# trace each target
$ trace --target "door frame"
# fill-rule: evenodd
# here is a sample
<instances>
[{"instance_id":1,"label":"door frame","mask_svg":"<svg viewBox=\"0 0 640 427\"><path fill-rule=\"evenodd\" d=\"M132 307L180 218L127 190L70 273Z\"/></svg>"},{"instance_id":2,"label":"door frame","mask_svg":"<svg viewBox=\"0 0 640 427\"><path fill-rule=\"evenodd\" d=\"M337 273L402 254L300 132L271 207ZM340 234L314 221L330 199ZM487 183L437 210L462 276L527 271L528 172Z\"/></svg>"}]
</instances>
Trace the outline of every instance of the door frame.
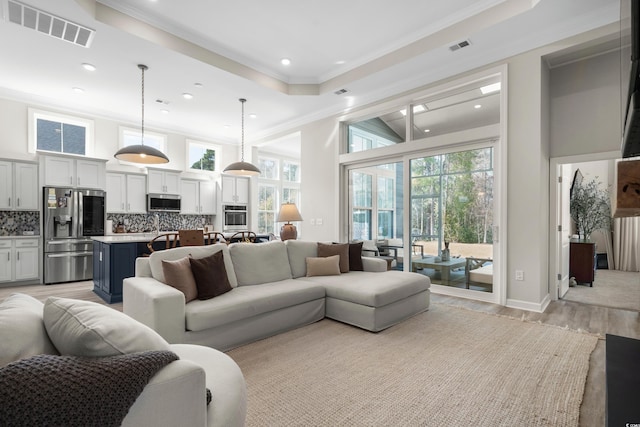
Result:
<instances>
[{"instance_id":1,"label":"door frame","mask_svg":"<svg viewBox=\"0 0 640 427\"><path fill-rule=\"evenodd\" d=\"M558 189L558 185L559 179L562 175L561 165L568 164L574 164L595 161L620 159L621 155L619 151L610 151L606 152L558 157L551 158L549 171L550 175L549 184L549 200L550 204L549 219L549 263L548 290L552 300L558 300L561 287L562 278L558 280L558 274L562 273L561 268L563 264L569 265L569 259L563 259L562 254L559 250L561 243L561 233L565 233L565 231L558 232L561 222L561 204L565 202L559 199L561 198Z\"/></svg>"}]
</instances>

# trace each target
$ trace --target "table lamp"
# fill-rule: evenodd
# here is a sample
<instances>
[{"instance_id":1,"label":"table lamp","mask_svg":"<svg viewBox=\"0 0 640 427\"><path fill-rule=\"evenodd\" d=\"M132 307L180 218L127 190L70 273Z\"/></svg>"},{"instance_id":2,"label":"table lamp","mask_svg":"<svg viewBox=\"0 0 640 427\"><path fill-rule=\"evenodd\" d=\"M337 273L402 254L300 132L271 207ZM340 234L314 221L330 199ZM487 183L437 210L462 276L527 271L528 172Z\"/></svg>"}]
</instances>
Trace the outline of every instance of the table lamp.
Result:
<instances>
[{"instance_id":1,"label":"table lamp","mask_svg":"<svg viewBox=\"0 0 640 427\"><path fill-rule=\"evenodd\" d=\"M297 239L297 230L295 226L290 221L301 221L303 220L295 204L291 203L283 203L281 207L278 215L277 222L288 222L282 226L280 232L280 236L282 241L293 239Z\"/></svg>"}]
</instances>

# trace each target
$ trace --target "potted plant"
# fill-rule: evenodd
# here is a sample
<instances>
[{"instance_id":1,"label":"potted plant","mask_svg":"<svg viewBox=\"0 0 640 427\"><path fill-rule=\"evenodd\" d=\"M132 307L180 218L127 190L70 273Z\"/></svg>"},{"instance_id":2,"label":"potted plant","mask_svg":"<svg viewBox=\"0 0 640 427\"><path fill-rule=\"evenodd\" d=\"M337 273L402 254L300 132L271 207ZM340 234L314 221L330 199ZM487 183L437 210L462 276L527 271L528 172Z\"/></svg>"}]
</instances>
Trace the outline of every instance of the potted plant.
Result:
<instances>
[{"instance_id":1,"label":"potted plant","mask_svg":"<svg viewBox=\"0 0 640 427\"><path fill-rule=\"evenodd\" d=\"M601 183L594 179L586 183L582 180L575 182L571 190L570 205L570 214L576 225L577 231L580 237L581 241L588 242L592 232L599 229L604 228L609 229L611 221L610 197L607 190L601 188Z\"/></svg>"}]
</instances>

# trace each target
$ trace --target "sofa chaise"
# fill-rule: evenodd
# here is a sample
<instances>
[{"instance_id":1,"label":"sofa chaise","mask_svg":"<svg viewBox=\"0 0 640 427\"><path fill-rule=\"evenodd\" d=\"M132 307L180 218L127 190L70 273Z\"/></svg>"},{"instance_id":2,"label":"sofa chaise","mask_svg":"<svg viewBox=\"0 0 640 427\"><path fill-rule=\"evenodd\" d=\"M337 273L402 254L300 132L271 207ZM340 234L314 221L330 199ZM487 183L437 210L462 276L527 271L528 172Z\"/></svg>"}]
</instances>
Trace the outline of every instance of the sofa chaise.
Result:
<instances>
[{"instance_id":1,"label":"sofa chaise","mask_svg":"<svg viewBox=\"0 0 640 427\"><path fill-rule=\"evenodd\" d=\"M92 302L51 297L43 303L28 295L15 293L0 303L0 399L3 403L0 413L0 425L65 425L60 416L71 416L74 426L82 423L78 420L89 420L86 425L102 425L100 415L103 409L110 414L122 398L110 399L101 371L81 371L77 368L65 369L56 364L74 357L85 358L90 365L114 356L137 355L150 351L173 352L179 357L155 372L121 421L121 426L244 426L247 401L245 380L238 365L224 353L208 347L184 344L169 344L148 327L111 308ZM47 360L46 376L16 377L12 373L32 370L36 360ZM88 414L83 418L73 410L83 398L87 399ZM80 398L71 401L71 387L90 387L98 381L100 388L80 389ZM121 396L129 388L118 382L115 386L115 395ZM212 397L210 404L206 404L206 389L210 390ZM65 397L55 399L55 392L60 389ZM26 410L16 404L10 405L10 400L24 405ZM70 382L67 388L64 381L67 377ZM140 371L139 364L132 372ZM92 405L100 405L97 411Z\"/></svg>"},{"instance_id":2,"label":"sofa chaise","mask_svg":"<svg viewBox=\"0 0 640 427\"><path fill-rule=\"evenodd\" d=\"M123 285L123 312L154 330L171 343L201 344L223 351L318 321L326 317L375 332L380 331L428 309L430 280L426 276L409 272L387 271L387 261L361 256L363 271L351 271L341 274L308 276L307 261L318 259L318 242L289 240L256 244L240 243L178 248L154 252L150 257L136 259L135 277L125 279ZM163 261L174 261L189 256L196 259L210 256L221 250L223 254L224 264L231 290L215 298L185 302L185 293L166 284L162 266Z\"/></svg>"}]
</instances>

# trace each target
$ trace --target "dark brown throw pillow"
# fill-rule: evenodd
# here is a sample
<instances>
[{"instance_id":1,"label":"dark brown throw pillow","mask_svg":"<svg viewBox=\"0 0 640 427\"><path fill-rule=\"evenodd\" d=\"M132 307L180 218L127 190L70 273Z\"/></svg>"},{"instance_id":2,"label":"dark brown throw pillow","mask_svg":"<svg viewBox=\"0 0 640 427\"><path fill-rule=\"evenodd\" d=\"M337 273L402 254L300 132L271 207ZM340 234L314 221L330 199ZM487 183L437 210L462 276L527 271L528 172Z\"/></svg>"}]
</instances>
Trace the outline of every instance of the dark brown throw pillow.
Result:
<instances>
[{"instance_id":1,"label":"dark brown throw pillow","mask_svg":"<svg viewBox=\"0 0 640 427\"><path fill-rule=\"evenodd\" d=\"M363 242L356 243L349 243L349 271L363 271L364 269L362 259L362 250Z\"/></svg>"},{"instance_id":2,"label":"dark brown throw pillow","mask_svg":"<svg viewBox=\"0 0 640 427\"><path fill-rule=\"evenodd\" d=\"M340 255L340 260L339 264L341 273L349 273L349 243L341 244L329 244L317 243L318 253L318 257L326 257L336 255Z\"/></svg>"},{"instance_id":3,"label":"dark brown throw pillow","mask_svg":"<svg viewBox=\"0 0 640 427\"><path fill-rule=\"evenodd\" d=\"M231 290L232 288L229 282L224 262L223 252L219 251L212 255L204 258L199 259L189 258L193 275L195 280L198 291L198 300L206 300L221 295Z\"/></svg>"}]
</instances>

